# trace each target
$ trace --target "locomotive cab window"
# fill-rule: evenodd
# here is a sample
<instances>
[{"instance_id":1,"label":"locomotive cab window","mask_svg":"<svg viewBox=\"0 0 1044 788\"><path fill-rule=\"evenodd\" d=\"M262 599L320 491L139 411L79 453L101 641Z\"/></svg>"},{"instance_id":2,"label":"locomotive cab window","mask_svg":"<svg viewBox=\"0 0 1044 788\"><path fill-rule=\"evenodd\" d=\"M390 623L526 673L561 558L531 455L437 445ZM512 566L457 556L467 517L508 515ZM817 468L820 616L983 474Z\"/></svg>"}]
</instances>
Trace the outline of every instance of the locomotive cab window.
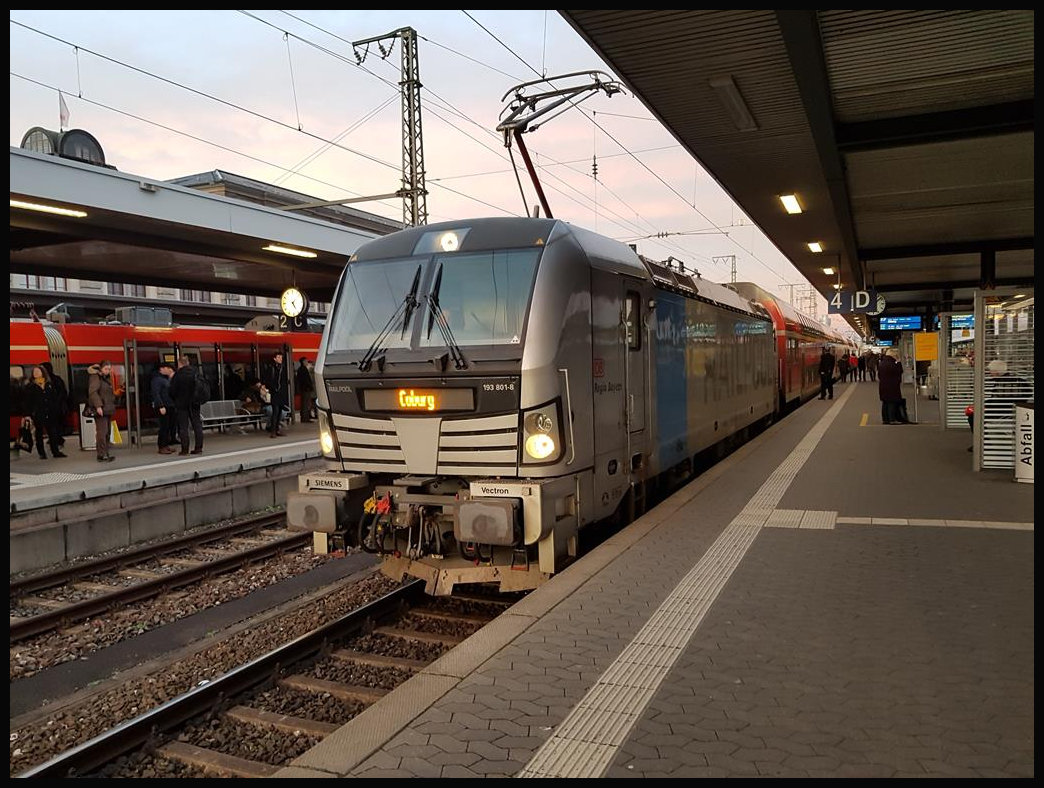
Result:
<instances>
[{"instance_id":1,"label":"locomotive cab window","mask_svg":"<svg viewBox=\"0 0 1044 788\"><path fill-rule=\"evenodd\" d=\"M639 328L641 324L641 302L639 294L633 291L628 291L625 298L624 319L627 347L632 350L638 350L641 346L641 334Z\"/></svg>"},{"instance_id":2,"label":"locomotive cab window","mask_svg":"<svg viewBox=\"0 0 1044 788\"><path fill-rule=\"evenodd\" d=\"M462 253L437 257L429 291L424 299L431 308L422 307L422 313L427 312L421 327L419 346L444 346L448 338L437 329L439 311L451 338L461 346L520 344L540 252L539 248Z\"/></svg>"}]
</instances>

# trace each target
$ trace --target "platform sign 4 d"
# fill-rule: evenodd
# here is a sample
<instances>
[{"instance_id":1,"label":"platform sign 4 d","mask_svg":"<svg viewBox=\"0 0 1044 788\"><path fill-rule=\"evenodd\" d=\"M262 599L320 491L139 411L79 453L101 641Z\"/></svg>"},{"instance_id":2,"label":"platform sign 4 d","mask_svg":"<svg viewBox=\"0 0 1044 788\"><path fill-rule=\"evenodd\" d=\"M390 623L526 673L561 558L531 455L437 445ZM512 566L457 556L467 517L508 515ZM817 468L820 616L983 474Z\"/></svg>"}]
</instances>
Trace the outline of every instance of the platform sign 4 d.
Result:
<instances>
[{"instance_id":1,"label":"platform sign 4 d","mask_svg":"<svg viewBox=\"0 0 1044 788\"><path fill-rule=\"evenodd\" d=\"M872 316L877 315L884 311L886 304L884 296L873 290L846 291L842 289L836 291L828 302L828 314L843 314L864 313Z\"/></svg>"}]
</instances>

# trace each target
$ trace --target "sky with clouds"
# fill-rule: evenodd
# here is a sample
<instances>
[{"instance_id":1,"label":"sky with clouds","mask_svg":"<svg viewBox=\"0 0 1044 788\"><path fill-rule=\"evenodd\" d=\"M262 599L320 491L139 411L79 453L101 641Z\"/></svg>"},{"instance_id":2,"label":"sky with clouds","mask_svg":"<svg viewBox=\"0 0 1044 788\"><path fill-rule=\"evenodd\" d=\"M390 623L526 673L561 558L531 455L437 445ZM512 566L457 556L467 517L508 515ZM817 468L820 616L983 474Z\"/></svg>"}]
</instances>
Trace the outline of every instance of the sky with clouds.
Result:
<instances>
[{"instance_id":1,"label":"sky with clouds","mask_svg":"<svg viewBox=\"0 0 1044 788\"><path fill-rule=\"evenodd\" d=\"M69 110L69 127L85 129L98 139L109 163L121 171L160 180L218 169L272 183L325 200L390 193L401 187L402 129L400 92L401 41L387 37L383 46L353 47L352 43L412 28L417 36L422 105L423 153L429 222L480 216L522 215L539 202L515 147L509 152L497 128L517 84L590 69L612 73L556 11L235 11L10 11L10 145L17 147L30 127L59 128L59 90ZM803 277L734 204L716 182L627 91L608 96L598 90L560 114L551 111L525 138L554 216L637 246L640 252L654 259L677 258L712 281L729 282L733 255L740 281L753 281L785 298L808 287ZM398 221L402 217L402 201L389 199L352 205ZM509 153L514 154L526 199L524 203ZM818 313L826 314L826 302L819 298Z\"/></svg>"}]
</instances>

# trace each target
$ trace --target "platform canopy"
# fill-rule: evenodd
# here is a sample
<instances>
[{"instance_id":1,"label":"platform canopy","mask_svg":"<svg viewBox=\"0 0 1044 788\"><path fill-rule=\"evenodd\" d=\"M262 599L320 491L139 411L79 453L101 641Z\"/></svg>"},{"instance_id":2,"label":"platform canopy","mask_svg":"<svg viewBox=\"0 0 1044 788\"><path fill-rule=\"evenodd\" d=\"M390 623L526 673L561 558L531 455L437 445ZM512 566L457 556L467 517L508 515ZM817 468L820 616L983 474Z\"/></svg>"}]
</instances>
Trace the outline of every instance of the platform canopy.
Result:
<instances>
[{"instance_id":1,"label":"platform canopy","mask_svg":"<svg viewBox=\"0 0 1044 788\"><path fill-rule=\"evenodd\" d=\"M839 269L841 285L850 291L873 287L887 298L887 312L925 312L970 307L976 287L1032 285L1034 225L1034 12L1030 10L866 10L860 11L568 10L559 12L688 151L701 163L820 293L829 300L839 279L822 269ZM779 196L796 194L803 213L787 214ZM807 243L819 241L824 251L812 254Z\"/></svg>"},{"instance_id":2,"label":"platform canopy","mask_svg":"<svg viewBox=\"0 0 1044 788\"><path fill-rule=\"evenodd\" d=\"M63 158L12 147L10 151L10 272L206 290L272 297L294 283L315 301L329 302L348 258L357 247L380 233L348 228L307 216ZM71 214L55 214L15 206L16 202L70 209ZM263 248L274 245L310 253L315 257L301 257Z\"/></svg>"}]
</instances>

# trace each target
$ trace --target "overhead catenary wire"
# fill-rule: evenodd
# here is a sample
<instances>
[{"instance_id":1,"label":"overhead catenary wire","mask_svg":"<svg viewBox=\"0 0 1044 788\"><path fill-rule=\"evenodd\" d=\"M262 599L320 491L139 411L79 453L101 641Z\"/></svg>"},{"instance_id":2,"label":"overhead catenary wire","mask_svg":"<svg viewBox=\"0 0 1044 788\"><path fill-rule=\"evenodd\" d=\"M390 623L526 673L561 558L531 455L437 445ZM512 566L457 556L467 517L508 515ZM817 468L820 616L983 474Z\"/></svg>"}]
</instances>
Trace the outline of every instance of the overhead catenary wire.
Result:
<instances>
[{"instance_id":1,"label":"overhead catenary wire","mask_svg":"<svg viewBox=\"0 0 1044 788\"><path fill-rule=\"evenodd\" d=\"M76 48L77 54L82 50L101 59L208 99L286 128L316 139L328 146L361 156L390 169L398 171L399 166L312 133L261 113L177 81L154 73L150 71L78 45L59 37L12 19L13 23L63 44ZM322 46L289 32L248 12L241 12L246 16L273 28L285 36L291 36L355 68L359 68L397 90L396 84L355 63L347 58ZM149 121L134 113L123 112L101 102L92 102L97 105L139 120ZM443 188L459 196L465 197L486 205L491 204L440 184L438 188ZM226 146L215 144L220 148L239 155L244 154ZM176 131L164 124L153 124L172 131ZM187 137L203 140L191 134L186 134ZM467 117L455 109L453 110L462 117ZM340 40L345 40L334 34L329 34ZM512 215L514 211L503 211ZM639 212L632 210L637 216ZM486 130L492 135L492 130ZM498 212L503 208L497 207ZM285 171L286 167L279 167Z\"/></svg>"},{"instance_id":2,"label":"overhead catenary wire","mask_svg":"<svg viewBox=\"0 0 1044 788\"><path fill-rule=\"evenodd\" d=\"M76 54L78 90L82 98L83 87L80 83L80 50L138 72L150 78L159 80L171 85L224 105L236 111L245 112L261 120L279 125L285 128L307 135L320 142L325 147L334 148L355 155L363 157L382 167L397 172L401 169L399 164L384 161L379 157L364 153L340 142L343 137L334 140L326 139L321 135L312 133L299 128L303 125L299 112L297 113L298 129L290 124L257 111L233 101L226 100L202 90L192 88L177 81L160 75L91 50L19 22L12 20L12 24L19 25L38 34L43 35L72 47ZM635 232L639 221L652 229L653 225L647 219L624 199L605 182L604 178L599 178L599 182L605 193L610 195L634 215L635 220L627 219L617 212L612 210L601 200L597 202L595 210L607 218L612 215L614 222L620 226L631 228L632 235L639 236L642 232ZM693 204L683 198L662 178L649 166L640 159L637 154L643 151L630 151L612 134L605 129L604 124L598 123L596 119L591 118L588 113L581 109L581 113L619 147L622 153L603 153L601 157L604 161L612 157L627 156L631 158L652 176L677 195L686 205L700 213ZM93 102L98 106L156 126L208 144L236 155L244 156L253 161L264 162L263 158L246 154L231 147L188 133L175 129L165 124L152 122L139 114L124 111L102 102ZM289 38L293 37L314 48L336 58L347 65L359 68L359 66L340 54L315 42L289 31L283 31L289 59L290 47ZM482 29L510 53L529 70L538 75L543 74L520 56L494 32L468 12L464 12L466 16ZM474 197L459 190L450 188L445 179L433 179L432 187L446 190L450 193L469 199L507 213L513 212ZM569 171L577 171L569 163L556 161L553 157L541 154L540 159L541 173L550 174L553 167L565 166ZM506 72L501 71L490 65L451 48L445 46L421 35L421 38L434 46L438 46L461 57L468 57L470 61L479 63L484 67L505 75ZM726 235L730 242L735 244L746 252L775 276L781 275L755 255L752 250L744 247L728 234L724 228L718 227L719 231ZM466 118L470 123L475 121L425 86L424 91L439 100L457 117ZM300 23L344 41L339 37L299 16L287 12L283 12ZM694 256L693 252L676 245L667 243L667 247L673 250L678 256ZM380 76L364 67L363 71L383 81L391 87L397 89L395 83ZM575 194L580 195L579 190L564 181L559 180L563 187L570 190ZM322 183L331 186L328 181L304 175L299 175L318 183ZM288 169L285 165L281 165L265 162L268 166L275 166L284 173L288 173ZM246 12L241 12L276 29L280 29L268 22ZM667 241L667 235L650 240L663 243ZM296 88L294 84L295 111L297 111ZM590 195L584 195L582 201L591 201ZM633 116L620 114L619 117L637 119ZM603 111L603 115L614 117L615 113L608 113ZM334 187L347 192L352 192L342 187ZM486 133L493 135L492 130L484 129ZM464 178L469 176L462 175L450 177ZM305 165L296 164L294 169ZM448 119L443 117L443 121L449 123ZM293 62L289 64L293 71ZM476 142L475 138L465 134ZM652 120L647 117L643 120ZM320 155L317 151L314 155ZM506 159L506 163L511 163Z\"/></svg>"},{"instance_id":3,"label":"overhead catenary wire","mask_svg":"<svg viewBox=\"0 0 1044 788\"><path fill-rule=\"evenodd\" d=\"M629 153L632 159L681 200L714 226L718 225L700 211L695 205L690 203L675 189L637 157L628 151L627 147L620 142L593 118L588 119L624 151ZM468 12L462 10L464 14L534 73L540 76L540 72L527 62L505 43ZM752 258L780 279L786 279L781 274L748 250L744 249ZM573 107L587 118L587 111L575 105ZM733 243L742 248L739 244L726 233L722 233Z\"/></svg>"}]
</instances>

